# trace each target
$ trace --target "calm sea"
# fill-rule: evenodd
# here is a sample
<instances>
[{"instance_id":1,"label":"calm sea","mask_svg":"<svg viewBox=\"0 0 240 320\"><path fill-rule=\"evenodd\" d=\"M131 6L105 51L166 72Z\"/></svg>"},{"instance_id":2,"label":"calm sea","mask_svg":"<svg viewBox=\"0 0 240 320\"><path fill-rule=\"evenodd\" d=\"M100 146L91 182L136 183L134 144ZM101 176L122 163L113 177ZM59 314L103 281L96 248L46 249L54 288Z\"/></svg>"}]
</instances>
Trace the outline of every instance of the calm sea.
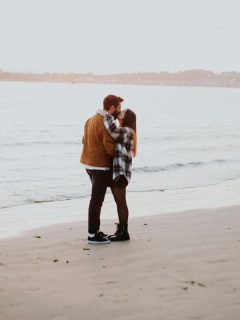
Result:
<instances>
[{"instance_id":1,"label":"calm sea","mask_svg":"<svg viewBox=\"0 0 240 320\"><path fill-rule=\"evenodd\" d=\"M31 203L62 200L89 196L90 192L90 184L83 167L79 162L84 122L102 106L103 97L110 93L122 96L125 100L122 107L132 109L138 114L138 154L133 163L134 170L132 180L128 188L129 192L138 191L144 198L144 193L156 190L190 188L220 183L227 180L240 178L240 90L227 88L178 87L73 84L0 82L0 208Z\"/></svg>"}]
</instances>

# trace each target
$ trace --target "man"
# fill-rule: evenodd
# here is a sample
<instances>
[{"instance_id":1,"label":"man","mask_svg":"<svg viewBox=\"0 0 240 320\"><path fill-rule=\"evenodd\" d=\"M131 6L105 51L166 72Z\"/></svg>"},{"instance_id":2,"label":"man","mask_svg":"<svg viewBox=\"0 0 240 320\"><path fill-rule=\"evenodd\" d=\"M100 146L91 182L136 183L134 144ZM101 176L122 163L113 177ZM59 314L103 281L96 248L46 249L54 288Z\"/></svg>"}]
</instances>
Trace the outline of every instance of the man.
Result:
<instances>
[{"instance_id":1,"label":"man","mask_svg":"<svg viewBox=\"0 0 240 320\"><path fill-rule=\"evenodd\" d=\"M92 186L91 198L90 200L88 214L88 242L95 244L106 244L111 242L106 235L100 229L100 216L102 204L104 200L107 188L111 180L111 174L112 160L115 150L115 143L104 125L103 117L100 113L96 113L93 117L89 118L85 124L83 141L83 148L80 162L85 165L86 171L90 178ZM121 104L123 100L122 98L114 95L107 95L103 101L103 107L104 111L114 116L115 120L121 112Z\"/></svg>"}]
</instances>

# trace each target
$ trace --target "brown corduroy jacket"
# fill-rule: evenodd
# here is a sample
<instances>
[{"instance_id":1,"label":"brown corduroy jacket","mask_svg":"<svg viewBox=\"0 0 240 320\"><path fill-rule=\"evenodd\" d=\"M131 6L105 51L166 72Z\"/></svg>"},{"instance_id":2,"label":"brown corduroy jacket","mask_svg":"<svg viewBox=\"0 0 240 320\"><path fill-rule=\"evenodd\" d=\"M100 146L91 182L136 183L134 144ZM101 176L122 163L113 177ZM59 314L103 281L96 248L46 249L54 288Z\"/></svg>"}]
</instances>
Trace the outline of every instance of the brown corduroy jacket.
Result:
<instances>
[{"instance_id":1,"label":"brown corduroy jacket","mask_svg":"<svg viewBox=\"0 0 240 320\"><path fill-rule=\"evenodd\" d=\"M113 139L110 135L106 128L105 128L103 120L103 116L97 113L97 114L90 118L86 121L84 131L84 135L82 140L83 146L80 162L84 164L93 166L102 167L112 167L112 157L114 156L115 148L115 143Z\"/></svg>"}]
</instances>

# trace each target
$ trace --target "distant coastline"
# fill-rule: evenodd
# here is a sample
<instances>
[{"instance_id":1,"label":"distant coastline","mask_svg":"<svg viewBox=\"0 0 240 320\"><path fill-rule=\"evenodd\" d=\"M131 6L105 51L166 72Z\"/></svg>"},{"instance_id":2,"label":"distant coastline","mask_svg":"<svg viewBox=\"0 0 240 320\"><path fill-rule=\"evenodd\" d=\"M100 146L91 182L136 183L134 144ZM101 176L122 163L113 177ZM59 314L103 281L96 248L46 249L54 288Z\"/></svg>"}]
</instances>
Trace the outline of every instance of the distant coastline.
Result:
<instances>
[{"instance_id":1,"label":"distant coastline","mask_svg":"<svg viewBox=\"0 0 240 320\"><path fill-rule=\"evenodd\" d=\"M73 83L74 84L81 83L104 84L114 84L137 85L148 85L171 86L196 86L219 87L240 88L240 72L233 71L229 72L215 73L211 71L203 70L188 70L175 73L165 72L146 72L100 75L89 73L40 73L29 73L5 71L0 69L0 81L6 81L51 82Z\"/></svg>"}]
</instances>

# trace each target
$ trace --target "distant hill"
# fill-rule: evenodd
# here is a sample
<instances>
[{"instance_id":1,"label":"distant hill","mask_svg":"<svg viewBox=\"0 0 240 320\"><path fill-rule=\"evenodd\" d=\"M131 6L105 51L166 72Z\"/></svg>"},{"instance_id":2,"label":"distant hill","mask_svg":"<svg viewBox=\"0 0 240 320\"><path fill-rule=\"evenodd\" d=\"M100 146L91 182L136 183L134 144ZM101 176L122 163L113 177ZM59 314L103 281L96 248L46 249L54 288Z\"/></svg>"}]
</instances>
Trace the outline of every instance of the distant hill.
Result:
<instances>
[{"instance_id":1,"label":"distant hill","mask_svg":"<svg viewBox=\"0 0 240 320\"><path fill-rule=\"evenodd\" d=\"M91 73L87 73L83 74L79 73L42 73L38 74L34 73L19 73L0 70L0 81L19 81L42 82L55 82L78 83L112 84L121 84L144 85L190 86L228 87L240 88L240 72L231 72L215 73L211 71L203 70L193 70L181 71L176 73L164 72L148 72L128 73L104 75L98 75Z\"/></svg>"}]
</instances>

